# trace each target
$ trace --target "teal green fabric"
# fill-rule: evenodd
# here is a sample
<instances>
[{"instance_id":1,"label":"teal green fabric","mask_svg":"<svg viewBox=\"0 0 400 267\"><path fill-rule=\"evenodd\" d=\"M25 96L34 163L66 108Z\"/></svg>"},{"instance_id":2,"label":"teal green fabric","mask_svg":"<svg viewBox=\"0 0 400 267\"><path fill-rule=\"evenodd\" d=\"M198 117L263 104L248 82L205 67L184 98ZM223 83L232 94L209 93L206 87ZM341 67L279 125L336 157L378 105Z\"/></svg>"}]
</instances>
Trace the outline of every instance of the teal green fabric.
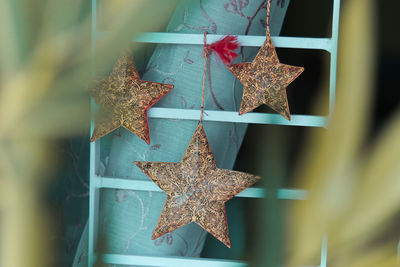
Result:
<instances>
[{"instance_id":1,"label":"teal green fabric","mask_svg":"<svg viewBox=\"0 0 400 267\"><path fill-rule=\"evenodd\" d=\"M202 250L207 233L197 225L193 223L180 228L155 240L150 239L157 223L165 198L165 193L107 189L101 192L99 233L105 242L103 251L107 253L142 255L169 255L199 257ZM132 163L137 160L177 162L181 159L199 121L159 119L149 119L151 144L148 145L132 133L122 129L116 130L108 137L111 141L109 155L103 159L104 175L127 179L150 180ZM179 4L167 28L167 32L197 33L238 34L265 35L265 0L244 1L186 0ZM174 84L175 88L157 103L156 106L190 109L200 109L203 67L202 46L190 45L158 45L147 66L143 79L147 80ZM205 109L237 111L240 104L242 86L221 62L217 62L214 56L210 56L205 99ZM219 168L232 169L248 125L205 121L204 128ZM273 35L279 33L287 7L288 1L273 1L271 20L271 31ZM87 266L87 231L85 231L75 258L75 266ZM236 62L251 61L259 48L243 48ZM238 232L243 219L239 210L234 215L228 214L229 225ZM243 248L242 244L233 242L233 252L240 253L236 248ZM227 211L234 211L235 206L231 206ZM240 209L242 205L238 202L236 207Z\"/></svg>"}]
</instances>

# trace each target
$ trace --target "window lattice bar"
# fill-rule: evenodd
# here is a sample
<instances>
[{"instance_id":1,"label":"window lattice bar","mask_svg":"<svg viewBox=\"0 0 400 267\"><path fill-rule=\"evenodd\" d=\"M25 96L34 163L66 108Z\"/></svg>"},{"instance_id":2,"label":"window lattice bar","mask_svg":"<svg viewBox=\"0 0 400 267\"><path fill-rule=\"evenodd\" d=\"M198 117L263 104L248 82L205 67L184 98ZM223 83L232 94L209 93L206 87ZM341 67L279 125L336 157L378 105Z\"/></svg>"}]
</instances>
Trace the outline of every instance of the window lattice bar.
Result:
<instances>
[{"instance_id":1,"label":"window lattice bar","mask_svg":"<svg viewBox=\"0 0 400 267\"><path fill-rule=\"evenodd\" d=\"M230 267L248 266L245 262L214 259L174 257L161 257L111 254L95 255L95 246L97 242L100 189L105 188L112 188L161 192L155 184L149 181L126 179L115 177L103 177L98 175L100 162L100 144L98 140L90 144L90 186L89 209L89 232L88 265L92 267L97 257L101 258L104 263L125 265L158 266L178 266L185 265L189 266ZM279 48L310 49L323 50L329 52L330 58L329 105L329 116L299 115L294 113L291 117L291 121L287 121L278 114L260 113L252 112L239 116L237 111L219 111L209 110L205 111L204 121L212 121L242 123L273 124L293 126L320 127L326 127L333 112L336 94L336 82L337 48L339 28L339 22L340 0L333 0L332 33L331 38L318 38L275 36L271 37L275 46ZM133 42L168 44L182 44L203 45L203 34L163 33L142 33L132 38ZM150 118L165 119L198 120L200 115L200 110L195 110L154 107L150 109L148 114ZM96 19L97 0L92 0L92 54L93 70L95 69L94 60L96 41L104 37L108 33L96 31ZM308 191L303 190L282 188L277 191L276 197L280 199L297 200L303 200L307 198ZM265 36L249 36L239 35L238 39L242 46L249 46L260 47L265 40ZM261 198L266 196L265 189L252 187L247 189L240 193L237 197ZM322 242L320 267L326 267L327 255L327 237L324 237ZM211 43L221 39L224 35L208 34L207 41ZM93 131L94 123L92 120L91 131ZM95 109L92 100L92 111Z\"/></svg>"}]
</instances>

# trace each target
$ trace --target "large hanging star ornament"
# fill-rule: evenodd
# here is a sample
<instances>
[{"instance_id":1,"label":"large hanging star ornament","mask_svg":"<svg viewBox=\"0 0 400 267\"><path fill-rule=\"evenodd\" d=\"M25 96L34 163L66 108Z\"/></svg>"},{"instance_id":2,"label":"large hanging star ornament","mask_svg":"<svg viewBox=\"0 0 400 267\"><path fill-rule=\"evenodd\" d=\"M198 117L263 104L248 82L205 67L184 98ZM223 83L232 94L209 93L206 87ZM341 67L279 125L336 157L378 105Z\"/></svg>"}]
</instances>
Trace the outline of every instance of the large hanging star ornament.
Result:
<instances>
[{"instance_id":1,"label":"large hanging star ornament","mask_svg":"<svg viewBox=\"0 0 400 267\"><path fill-rule=\"evenodd\" d=\"M240 81L243 85L243 95L239 111L239 115L246 113L258 107L263 104L267 105L287 119L290 120L290 114L286 91L286 87L304 71L304 67L299 67L281 64L277 56L275 48L270 37L267 37L252 63L244 63L234 64L228 67L228 68Z\"/></svg>"},{"instance_id":2,"label":"large hanging star ornament","mask_svg":"<svg viewBox=\"0 0 400 267\"><path fill-rule=\"evenodd\" d=\"M92 141L99 139L119 127L123 127L135 134L149 144L150 140L147 114L147 110L174 87L173 85L153 82L141 80L135 66L132 53L126 50L118 60L110 75L100 79L89 89L89 93L100 106L100 111L95 121L95 125L91 140Z\"/></svg>"},{"instance_id":3,"label":"large hanging star ornament","mask_svg":"<svg viewBox=\"0 0 400 267\"><path fill-rule=\"evenodd\" d=\"M231 247L226 215L225 202L243 190L252 185L260 178L250 174L229 170L218 168L203 128L203 124L199 124L183 157L180 162L153 162L141 161L134 163L160 187L167 195L166 200L157 225L151 239L155 239L189 223L195 222L227 246Z\"/></svg>"}]
</instances>

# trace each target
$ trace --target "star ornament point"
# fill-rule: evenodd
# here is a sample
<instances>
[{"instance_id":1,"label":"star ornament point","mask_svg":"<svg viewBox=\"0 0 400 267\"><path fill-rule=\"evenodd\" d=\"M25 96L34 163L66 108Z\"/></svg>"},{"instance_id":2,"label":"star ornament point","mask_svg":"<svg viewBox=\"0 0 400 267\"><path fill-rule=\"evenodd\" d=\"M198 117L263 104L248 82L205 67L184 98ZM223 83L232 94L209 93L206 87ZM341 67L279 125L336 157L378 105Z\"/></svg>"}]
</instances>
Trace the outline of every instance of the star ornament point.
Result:
<instances>
[{"instance_id":1,"label":"star ornament point","mask_svg":"<svg viewBox=\"0 0 400 267\"><path fill-rule=\"evenodd\" d=\"M157 162L137 161L134 163L166 193L167 197L156 227L151 239L155 239L174 230L192 222L196 223L211 234L216 238L230 248L231 246L226 214L225 202L260 179L260 177L251 174L230 170L218 168L203 128L202 124L199 124L180 162Z\"/></svg>"},{"instance_id":2,"label":"star ornament point","mask_svg":"<svg viewBox=\"0 0 400 267\"><path fill-rule=\"evenodd\" d=\"M288 120L290 120L290 114L286 91L286 87L300 75L304 71L303 67L292 66L280 63L274 46L271 39L268 36L255 58L252 62L235 64L227 67L243 85L243 94L241 104L239 110L239 115L244 114L264 104L268 105L272 109L279 113Z\"/></svg>"},{"instance_id":3,"label":"star ornament point","mask_svg":"<svg viewBox=\"0 0 400 267\"><path fill-rule=\"evenodd\" d=\"M135 66L132 53L126 50L119 59L111 72L109 76L98 79L94 83L89 89L89 93L100 106L100 109L95 120L95 125L91 139L92 142L106 135L119 127L123 127L130 131L149 144L150 140L147 112L150 107L166 94L173 89L173 85L141 80Z\"/></svg>"}]
</instances>

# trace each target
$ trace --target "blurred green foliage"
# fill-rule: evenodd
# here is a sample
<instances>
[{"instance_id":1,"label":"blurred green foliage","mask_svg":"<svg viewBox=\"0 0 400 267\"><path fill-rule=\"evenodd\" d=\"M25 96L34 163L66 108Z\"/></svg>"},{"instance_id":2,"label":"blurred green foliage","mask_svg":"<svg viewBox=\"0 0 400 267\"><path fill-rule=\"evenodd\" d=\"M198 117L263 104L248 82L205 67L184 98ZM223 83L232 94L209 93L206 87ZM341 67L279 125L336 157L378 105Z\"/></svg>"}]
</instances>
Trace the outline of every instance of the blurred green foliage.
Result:
<instances>
[{"instance_id":1,"label":"blurred green foliage","mask_svg":"<svg viewBox=\"0 0 400 267\"><path fill-rule=\"evenodd\" d=\"M177 1L131 0L98 1L98 28L101 33L95 50L91 43L91 7L89 1L79 0L1 0L0 5L0 234L0 266L8 267L51 266L49 261L55 248L48 236L54 227L41 198L44 189L57 166L54 143L64 138L88 133L89 117L89 100L85 88L92 78L93 66L100 72L110 68L113 60L137 32L161 30ZM284 262L289 266L314 263L319 264L321 241L324 234L329 234L328 266L399 266L396 250L398 235L392 234L399 209L400 193L400 141L400 113L395 115L371 145L366 143L374 79L376 34L374 0L345 0L342 9L338 82L338 98L336 112L329 129L325 131L310 130L309 141L298 163L295 179L296 187L309 190L310 196L307 201L292 203L289 208L270 197L259 208L260 214L265 214L266 218L260 218L257 230L261 241L252 247L256 250L248 258L254 265L269 266ZM271 192L282 186L287 167L280 163L288 156L283 148L281 154L256 155L266 177L273 177L264 185ZM267 137L265 146L275 151L286 143L272 140L282 138L281 132L275 129ZM264 158L277 160L264 165ZM288 237L283 243L282 236ZM90 61L95 56L96 62Z\"/></svg>"},{"instance_id":2,"label":"blurred green foliage","mask_svg":"<svg viewBox=\"0 0 400 267\"><path fill-rule=\"evenodd\" d=\"M99 69L106 69L113 64L113 60L120 51L129 44L131 39L136 33L144 31L155 31L166 22L174 8L176 1L133 0L129 1L99 1L98 30L106 33L97 35L99 39L95 48L91 44L91 2L82 0L59 0L55 1L43 0L2 0L0 4L0 193L0 238L0 266L9 267L50 266L50 260L56 246L52 245L50 235L54 231L51 219L42 201L43 192L56 166L55 143L63 138L84 134L88 134L89 118L89 99L85 89L92 78L93 66ZM96 58L95 66L90 60Z\"/></svg>"}]
</instances>

